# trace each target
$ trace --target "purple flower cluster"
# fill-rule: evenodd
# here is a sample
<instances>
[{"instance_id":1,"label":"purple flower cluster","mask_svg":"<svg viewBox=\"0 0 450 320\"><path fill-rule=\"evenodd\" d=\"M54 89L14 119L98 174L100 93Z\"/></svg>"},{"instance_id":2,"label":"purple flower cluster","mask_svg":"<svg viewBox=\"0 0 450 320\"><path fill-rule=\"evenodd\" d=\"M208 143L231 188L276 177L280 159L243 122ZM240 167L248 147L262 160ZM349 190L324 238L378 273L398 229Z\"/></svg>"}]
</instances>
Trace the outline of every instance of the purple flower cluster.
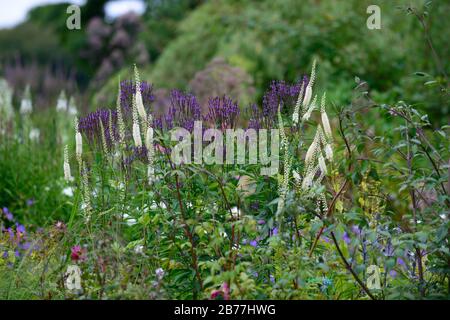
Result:
<instances>
[{"instance_id":1,"label":"purple flower cluster","mask_svg":"<svg viewBox=\"0 0 450 320\"><path fill-rule=\"evenodd\" d=\"M136 85L133 81L129 80L123 80L120 85L120 96L121 106L124 112L124 114L131 115L132 111L132 107L133 97L136 91ZM144 107L149 114L151 112L150 107L151 103L153 102L155 98L153 94L153 86L145 81L142 81L140 84L142 98L143 98Z\"/></svg>"},{"instance_id":2,"label":"purple flower cluster","mask_svg":"<svg viewBox=\"0 0 450 320\"><path fill-rule=\"evenodd\" d=\"M81 133L85 134L89 142L94 144L97 143L102 143L102 134L100 122L101 122L104 131L103 133L108 146L111 146L113 141L116 140L118 135L117 130L117 112L113 110L105 109L100 109L96 111L89 114L85 117L79 120L79 129ZM112 129L109 128L110 124L109 118L111 114Z\"/></svg>"},{"instance_id":3,"label":"purple flower cluster","mask_svg":"<svg viewBox=\"0 0 450 320\"><path fill-rule=\"evenodd\" d=\"M166 122L174 121L178 125L190 131L193 131L195 121L201 120L201 108L198 102L196 97L192 94L188 93L184 93L178 90L172 90L170 97L171 107L169 113L166 117Z\"/></svg>"},{"instance_id":4,"label":"purple flower cluster","mask_svg":"<svg viewBox=\"0 0 450 320\"><path fill-rule=\"evenodd\" d=\"M138 160L144 163L148 163L148 151L146 147L144 146L138 147L134 147L134 146L130 148L131 150L131 155L125 158L123 162L124 167L125 166L130 166L134 161Z\"/></svg>"},{"instance_id":5,"label":"purple flower cluster","mask_svg":"<svg viewBox=\"0 0 450 320\"><path fill-rule=\"evenodd\" d=\"M223 130L233 128L235 128L237 123L238 117L240 113L240 110L236 102L233 102L232 99L225 96L221 97L210 98L208 102L208 112L203 119L213 124Z\"/></svg>"},{"instance_id":6,"label":"purple flower cluster","mask_svg":"<svg viewBox=\"0 0 450 320\"><path fill-rule=\"evenodd\" d=\"M16 257L20 257L24 253L30 250L31 243L27 241L26 229L22 224L16 223L14 227L2 228L1 232L1 236L6 235L7 241L10 245L13 250ZM8 259L9 255L8 250L5 250L2 255L3 259Z\"/></svg>"},{"instance_id":7,"label":"purple flower cluster","mask_svg":"<svg viewBox=\"0 0 450 320\"><path fill-rule=\"evenodd\" d=\"M263 100L262 111L255 105L251 106L251 115L248 127L257 129L262 128L272 128L277 118L278 107L280 106L281 110L287 110L287 108L293 108L297 101L302 84L306 87L309 79L305 76L295 84L290 84L283 81L272 81L268 89L263 96Z\"/></svg>"},{"instance_id":8,"label":"purple flower cluster","mask_svg":"<svg viewBox=\"0 0 450 320\"><path fill-rule=\"evenodd\" d=\"M6 220L11 222L14 221L14 217L12 213L11 213L7 207L3 207L3 209L1 211Z\"/></svg>"}]
</instances>

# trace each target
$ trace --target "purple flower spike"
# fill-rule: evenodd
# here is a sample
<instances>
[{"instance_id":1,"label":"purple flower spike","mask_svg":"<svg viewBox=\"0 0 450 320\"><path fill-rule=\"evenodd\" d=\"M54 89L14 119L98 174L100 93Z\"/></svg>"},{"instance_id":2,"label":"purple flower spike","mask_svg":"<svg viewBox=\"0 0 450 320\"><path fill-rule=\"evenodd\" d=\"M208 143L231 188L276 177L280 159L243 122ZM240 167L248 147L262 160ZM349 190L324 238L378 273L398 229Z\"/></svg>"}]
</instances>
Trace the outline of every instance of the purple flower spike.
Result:
<instances>
[{"instance_id":1,"label":"purple flower spike","mask_svg":"<svg viewBox=\"0 0 450 320\"><path fill-rule=\"evenodd\" d=\"M345 233L344 231L343 237L342 237L344 241L347 245L351 243L351 239L346 231Z\"/></svg>"},{"instance_id":2,"label":"purple flower spike","mask_svg":"<svg viewBox=\"0 0 450 320\"><path fill-rule=\"evenodd\" d=\"M239 114L240 114L240 110L236 102L234 102L229 97L223 96L222 98L218 97L214 98L210 98L208 102L208 112L204 119L222 130L235 128Z\"/></svg>"}]
</instances>

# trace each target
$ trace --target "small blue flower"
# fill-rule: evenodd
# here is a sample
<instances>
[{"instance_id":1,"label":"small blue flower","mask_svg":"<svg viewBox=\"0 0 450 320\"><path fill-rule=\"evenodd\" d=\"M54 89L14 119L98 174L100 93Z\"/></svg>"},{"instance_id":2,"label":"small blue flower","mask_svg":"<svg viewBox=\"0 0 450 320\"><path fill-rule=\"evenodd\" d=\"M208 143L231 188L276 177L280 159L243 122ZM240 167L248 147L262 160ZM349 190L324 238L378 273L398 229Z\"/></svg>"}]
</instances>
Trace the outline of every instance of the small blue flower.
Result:
<instances>
[{"instance_id":1,"label":"small blue flower","mask_svg":"<svg viewBox=\"0 0 450 320\"><path fill-rule=\"evenodd\" d=\"M12 221L14 220L14 216L13 215L9 210L7 207L4 207L2 210L5 216L8 221Z\"/></svg>"},{"instance_id":2,"label":"small blue flower","mask_svg":"<svg viewBox=\"0 0 450 320\"><path fill-rule=\"evenodd\" d=\"M344 232L343 237L342 237L344 241L347 245L351 243L351 240L347 232Z\"/></svg>"}]
</instances>

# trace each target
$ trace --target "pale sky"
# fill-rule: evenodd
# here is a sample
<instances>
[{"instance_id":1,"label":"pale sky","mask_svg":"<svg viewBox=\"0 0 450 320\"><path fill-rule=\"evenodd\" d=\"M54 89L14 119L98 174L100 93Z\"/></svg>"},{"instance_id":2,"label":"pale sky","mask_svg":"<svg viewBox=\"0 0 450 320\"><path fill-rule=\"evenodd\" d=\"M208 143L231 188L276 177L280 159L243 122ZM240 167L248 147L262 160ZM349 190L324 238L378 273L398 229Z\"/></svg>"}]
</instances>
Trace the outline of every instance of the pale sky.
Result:
<instances>
[{"instance_id":1,"label":"pale sky","mask_svg":"<svg viewBox=\"0 0 450 320\"><path fill-rule=\"evenodd\" d=\"M28 10L39 5L52 3L69 2L80 5L84 3L84 0L68 0L64 1L60 0L0 0L0 24L0 28L6 28L13 27L21 22L25 20ZM118 16L131 10L141 14L145 8L143 2L138 0L121 0L113 2L107 4L106 9L107 16L113 18Z\"/></svg>"}]
</instances>

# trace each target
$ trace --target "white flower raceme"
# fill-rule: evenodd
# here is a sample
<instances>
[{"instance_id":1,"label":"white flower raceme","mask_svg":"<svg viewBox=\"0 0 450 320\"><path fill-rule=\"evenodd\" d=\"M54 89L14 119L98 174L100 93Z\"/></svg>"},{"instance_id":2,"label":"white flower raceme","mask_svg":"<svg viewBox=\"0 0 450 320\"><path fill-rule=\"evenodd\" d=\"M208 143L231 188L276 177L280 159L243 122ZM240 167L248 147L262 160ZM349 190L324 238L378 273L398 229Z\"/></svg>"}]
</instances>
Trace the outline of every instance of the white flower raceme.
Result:
<instances>
[{"instance_id":1,"label":"white flower raceme","mask_svg":"<svg viewBox=\"0 0 450 320\"><path fill-rule=\"evenodd\" d=\"M64 179L69 182L73 180L73 178L71 175L71 170L69 160L68 150L68 146L66 145L65 144L64 151L64 163L63 167L64 171Z\"/></svg>"},{"instance_id":2,"label":"white flower raceme","mask_svg":"<svg viewBox=\"0 0 450 320\"><path fill-rule=\"evenodd\" d=\"M302 189L305 190L309 189L312 185L313 184L313 180L318 170L318 166L309 166L306 172L305 177L303 180L302 185Z\"/></svg>"},{"instance_id":3,"label":"white flower raceme","mask_svg":"<svg viewBox=\"0 0 450 320\"><path fill-rule=\"evenodd\" d=\"M302 117L302 121L308 121L311 116L312 112L316 109L317 103L317 95L316 95L313 100L312 102L306 110Z\"/></svg>"},{"instance_id":4,"label":"white flower raceme","mask_svg":"<svg viewBox=\"0 0 450 320\"><path fill-rule=\"evenodd\" d=\"M136 105L138 112L139 115L143 121L147 121L147 117L143 102L143 100L141 90L141 86L139 72L136 65L134 66L135 76L135 82L136 88L135 95Z\"/></svg>"},{"instance_id":5,"label":"white flower raceme","mask_svg":"<svg viewBox=\"0 0 450 320\"><path fill-rule=\"evenodd\" d=\"M1 79L0 80L0 122L4 121L7 122L13 119L14 112L12 103L13 91L8 84L7 80Z\"/></svg>"},{"instance_id":6,"label":"white flower raceme","mask_svg":"<svg viewBox=\"0 0 450 320\"><path fill-rule=\"evenodd\" d=\"M136 105L135 99L133 99L132 107L133 109L132 114L133 112L133 121L132 132L134 143L136 147L142 147L142 141L139 123L138 119L138 115Z\"/></svg>"},{"instance_id":7,"label":"white flower raceme","mask_svg":"<svg viewBox=\"0 0 450 320\"><path fill-rule=\"evenodd\" d=\"M76 150L76 154L78 158L81 158L82 154L82 137L80 132L79 131L78 120L76 117L74 121L75 125L75 134Z\"/></svg>"},{"instance_id":8,"label":"white flower raceme","mask_svg":"<svg viewBox=\"0 0 450 320\"><path fill-rule=\"evenodd\" d=\"M331 145L332 144L327 144L325 147L325 152L326 158L330 161L332 161L333 157L333 151Z\"/></svg>"},{"instance_id":9,"label":"white flower raceme","mask_svg":"<svg viewBox=\"0 0 450 320\"><path fill-rule=\"evenodd\" d=\"M108 146L106 140L105 132L104 128L103 121L101 118L99 122L100 126L101 136L103 150L105 154L108 154Z\"/></svg>"},{"instance_id":10,"label":"white flower raceme","mask_svg":"<svg viewBox=\"0 0 450 320\"><path fill-rule=\"evenodd\" d=\"M82 137L80 132L76 132L76 155L79 157L81 157L82 153Z\"/></svg>"},{"instance_id":11,"label":"white flower raceme","mask_svg":"<svg viewBox=\"0 0 450 320\"><path fill-rule=\"evenodd\" d=\"M125 125L121 109L120 89L120 81L119 79L118 94L116 102L117 120L118 125L119 141L121 143L123 143L125 138Z\"/></svg>"},{"instance_id":12,"label":"white flower raceme","mask_svg":"<svg viewBox=\"0 0 450 320\"><path fill-rule=\"evenodd\" d=\"M56 110L58 112L66 112L68 108L68 103L65 92L63 91L62 91L59 96L57 101Z\"/></svg>"},{"instance_id":13,"label":"white flower raceme","mask_svg":"<svg viewBox=\"0 0 450 320\"><path fill-rule=\"evenodd\" d=\"M310 84L308 84L305 91L305 96L302 104L304 105L302 106L308 107L312 97L312 88Z\"/></svg>"},{"instance_id":14,"label":"white flower raceme","mask_svg":"<svg viewBox=\"0 0 450 320\"><path fill-rule=\"evenodd\" d=\"M315 137L314 137L313 141L307 151L305 158L305 166L308 167L314 160L318 154L320 150L320 143L321 139L322 131L321 127L319 126L316 131Z\"/></svg>"},{"instance_id":15,"label":"white flower raceme","mask_svg":"<svg viewBox=\"0 0 450 320\"><path fill-rule=\"evenodd\" d=\"M312 91L315 80L316 61L314 59L309 81L307 86L305 90L305 93L304 98L302 104L302 112L303 114L307 112L310 108L310 104L312 96Z\"/></svg>"},{"instance_id":16,"label":"white flower raceme","mask_svg":"<svg viewBox=\"0 0 450 320\"><path fill-rule=\"evenodd\" d=\"M31 97L30 88L28 85L25 90L24 95L21 101L20 112L23 115L30 114L32 111L32 102Z\"/></svg>"},{"instance_id":17,"label":"white flower raceme","mask_svg":"<svg viewBox=\"0 0 450 320\"><path fill-rule=\"evenodd\" d=\"M304 94L305 89L304 86L304 82L302 82L301 85L298 98L295 106L292 118L293 123L296 124L298 123L301 109L302 102L302 98Z\"/></svg>"},{"instance_id":18,"label":"white flower raceme","mask_svg":"<svg viewBox=\"0 0 450 320\"><path fill-rule=\"evenodd\" d=\"M136 147L141 147L142 145L142 141L140 132L140 128L138 123L133 123L133 127L132 130L134 142Z\"/></svg>"},{"instance_id":19,"label":"white flower raceme","mask_svg":"<svg viewBox=\"0 0 450 320\"><path fill-rule=\"evenodd\" d=\"M324 93L323 97L322 95L321 110L321 118L324 131L326 137L328 141L331 141L332 139L332 132L328 116L327 115L325 107L326 93Z\"/></svg>"},{"instance_id":20,"label":"white flower raceme","mask_svg":"<svg viewBox=\"0 0 450 320\"><path fill-rule=\"evenodd\" d=\"M301 177L299 173L295 170L293 170L293 178L294 178L296 182L300 182L301 181Z\"/></svg>"},{"instance_id":21,"label":"white flower raceme","mask_svg":"<svg viewBox=\"0 0 450 320\"><path fill-rule=\"evenodd\" d=\"M325 162L325 159L324 159L322 154L320 154L318 159L319 167L321 171L323 174L327 174L327 170Z\"/></svg>"},{"instance_id":22,"label":"white flower raceme","mask_svg":"<svg viewBox=\"0 0 450 320\"><path fill-rule=\"evenodd\" d=\"M29 139L32 141L38 141L40 137L40 130L37 128L32 128L29 133Z\"/></svg>"},{"instance_id":23,"label":"white flower raceme","mask_svg":"<svg viewBox=\"0 0 450 320\"><path fill-rule=\"evenodd\" d=\"M92 207L91 209L91 195L89 187L89 181L88 172L84 163L83 162L81 171L82 173L82 177L83 191L84 193L83 198L83 202L85 205L84 211L85 213L85 218L88 223L90 220Z\"/></svg>"}]
</instances>

